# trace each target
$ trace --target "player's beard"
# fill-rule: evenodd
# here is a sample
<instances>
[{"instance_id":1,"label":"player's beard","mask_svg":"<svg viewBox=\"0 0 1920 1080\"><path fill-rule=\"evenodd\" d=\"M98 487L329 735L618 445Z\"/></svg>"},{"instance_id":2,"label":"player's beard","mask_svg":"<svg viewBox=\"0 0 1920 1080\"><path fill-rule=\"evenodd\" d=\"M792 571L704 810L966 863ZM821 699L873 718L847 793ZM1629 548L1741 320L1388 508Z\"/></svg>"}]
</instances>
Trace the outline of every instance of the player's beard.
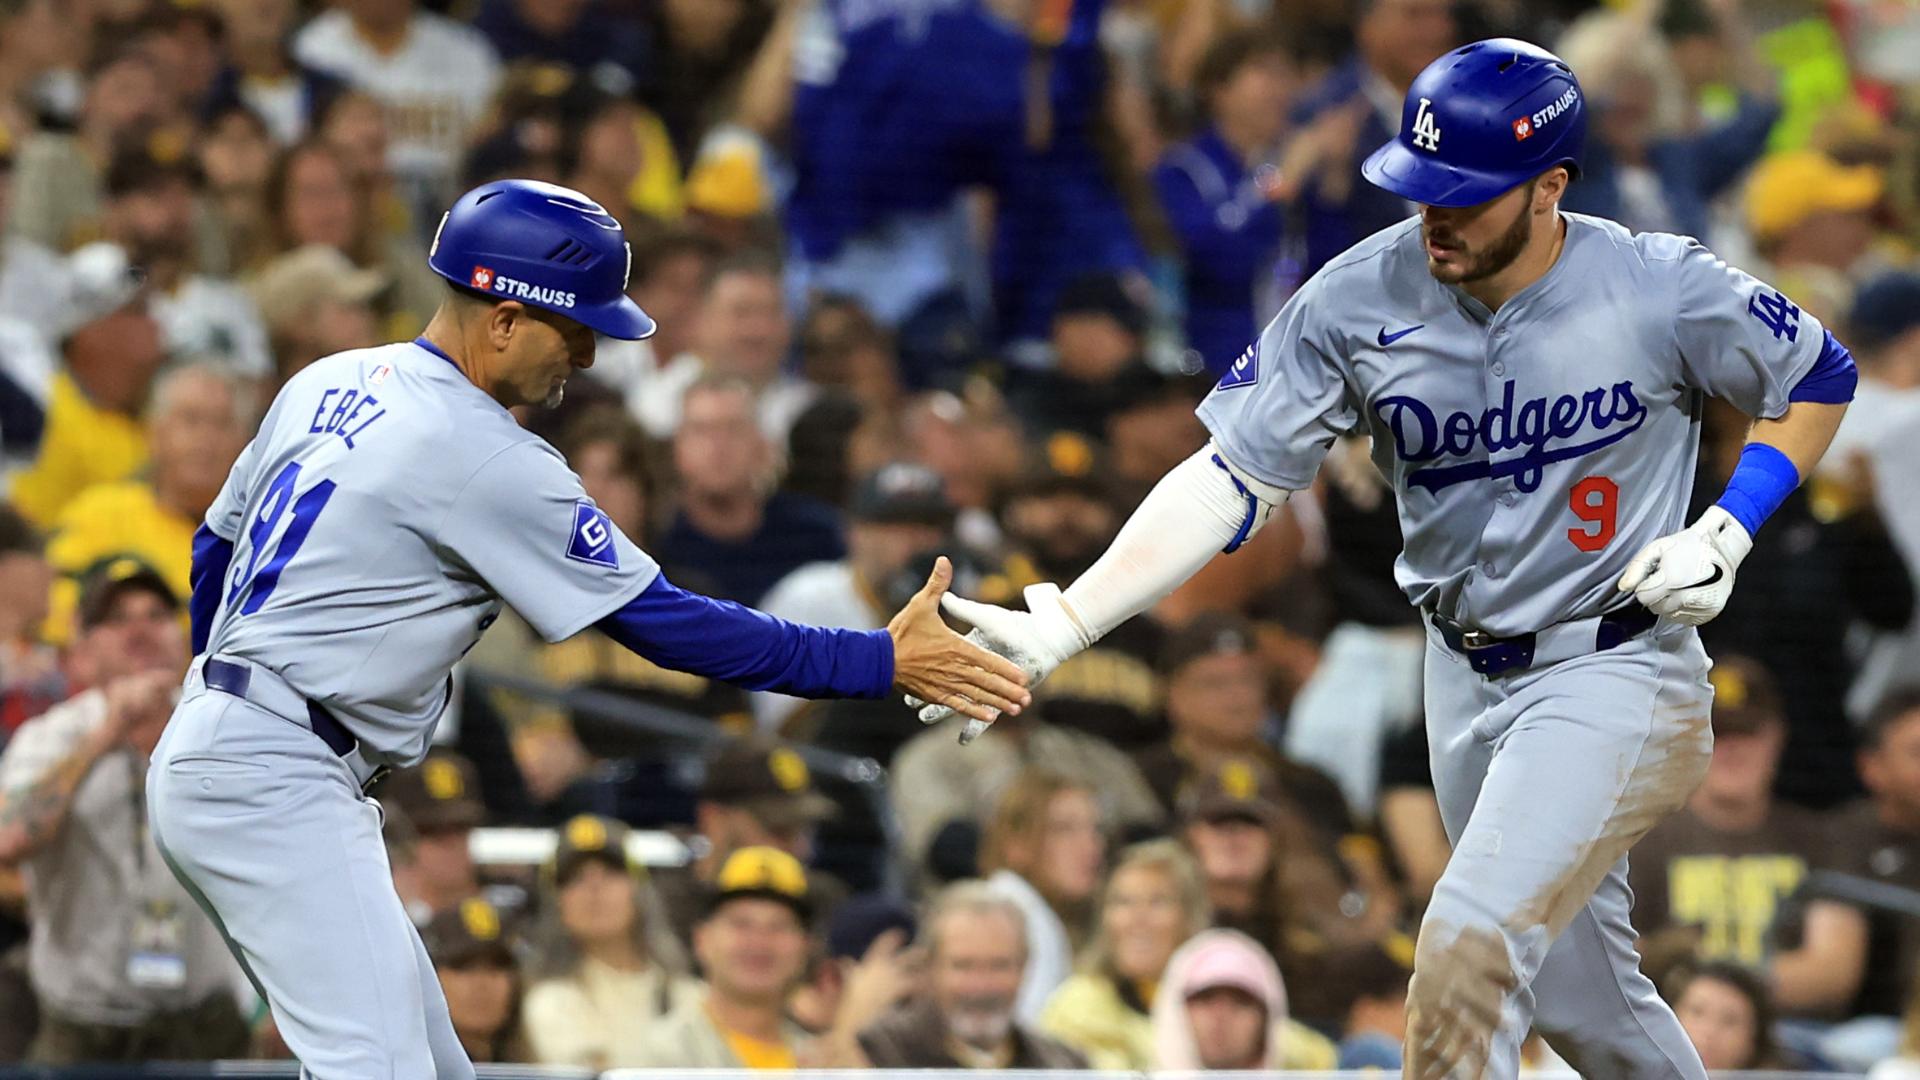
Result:
<instances>
[{"instance_id":1,"label":"player's beard","mask_svg":"<svg viewBox=\"0 0 1920 1080\"><path fill-rule=\"evenodd\" d=\"M1514 262L1526 248L1532 237L1533 223L1531 188L1529 184L1529 194L1514 222L1498 237L1482 251L1470 254L1469 262L1464 269L1457 271L1441 269L1429 259L1429 270L1435 278L1445 284L1456 285L1483 280L1504 270ZM1422 224L1423 240L1426 236L1426 226Z\"/></svg>"}]
</instances>

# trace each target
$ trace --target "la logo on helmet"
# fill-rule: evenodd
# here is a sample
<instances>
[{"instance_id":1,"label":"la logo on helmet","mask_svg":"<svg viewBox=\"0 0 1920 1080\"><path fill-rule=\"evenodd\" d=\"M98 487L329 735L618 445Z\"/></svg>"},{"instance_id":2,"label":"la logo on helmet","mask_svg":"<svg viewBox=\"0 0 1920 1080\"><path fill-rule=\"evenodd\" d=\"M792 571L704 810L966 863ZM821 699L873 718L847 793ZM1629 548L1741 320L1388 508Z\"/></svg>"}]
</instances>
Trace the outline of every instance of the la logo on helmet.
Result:
<instances>
[{"instance_id":1,"label":"la logo on helmet","mask_svg":"<svg viewBox=\"0 0 1920 1080\"><path fill-rule=\"evenodd\" d=\"M1430 110L1430 99L1422 97L1419 102L1418 110L1412 128L1412 141L1414 147L1437 152L1441 133Z\"/></svg>"}]
</instances>

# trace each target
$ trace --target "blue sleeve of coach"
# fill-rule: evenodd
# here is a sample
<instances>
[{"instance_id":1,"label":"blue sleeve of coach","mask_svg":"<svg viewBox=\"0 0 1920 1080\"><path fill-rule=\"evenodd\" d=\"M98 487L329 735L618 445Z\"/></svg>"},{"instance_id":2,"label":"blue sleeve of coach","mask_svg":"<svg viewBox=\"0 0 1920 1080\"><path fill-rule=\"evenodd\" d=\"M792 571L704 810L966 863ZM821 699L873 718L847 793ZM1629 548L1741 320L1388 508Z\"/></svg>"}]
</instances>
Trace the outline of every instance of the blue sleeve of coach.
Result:
<instances>
[{"instance_id":1,"label":"blue sleeve of coach","mask_svg":"<svg viewBox=\"0 0 1920 1080\"><path fill-rule=\"evenodd\" d=\"M1853 400L1858 380L1857 366L1849 351L1834 336L1830 331L1826 331L1821 352L1815 363L1789 392L1789 401L1805 401L1830 404L1844 404Z\"/></svg>"},{"instance_id":2,"label":"blue sleeve of coach","mask_svg":"<svg viewBox=\"0 0 1920 1080\"><path fill-rule=\"evenodd\" d=\"M893 643L886 630L864 631L824 628L791 623L737 603L710 598L681 589L660 575L633 599L595 625L626 648L661 666L714 678L756 691L772 691L802 697L883 698L891 692L894 675Z\"/></svg>"},{"instance_id":3,"label":"blue sleeve of coach","mask_svg":"<svg viewBox=\"0 0 1920 1080\"><path fill-rule=\"evenodd\" d=\"M234 550L233 543L224 539L203 523L193 538L190 576L191 592L188 604L192 652L196 656L205 651L213 621L219 609L223 587Z\"/></svg>"}]
</instances>

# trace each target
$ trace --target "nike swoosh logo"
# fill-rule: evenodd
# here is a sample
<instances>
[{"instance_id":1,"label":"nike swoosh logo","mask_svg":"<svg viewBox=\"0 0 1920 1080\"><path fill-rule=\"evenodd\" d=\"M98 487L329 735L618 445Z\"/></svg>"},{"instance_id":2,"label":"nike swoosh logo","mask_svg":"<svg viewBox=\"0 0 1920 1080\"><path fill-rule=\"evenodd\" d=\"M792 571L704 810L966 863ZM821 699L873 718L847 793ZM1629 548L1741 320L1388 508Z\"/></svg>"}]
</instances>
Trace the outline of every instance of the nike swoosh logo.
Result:
<instances>
[{"instance_id":1,"label":"nike swoosh logo","mask_svg":"<svg viewBox=\"0 0 1920 1080\"><path fill-rule=\"evenodd\" d=\"M1379 346L1386 347L1409 334L1424 328L1424 323L1389 334L1384 326L1380 329L1377 339Z\"/></svg>"},{"instance_id":2,"label":"nike swoosh logo","mask_svg":"<svg viewBox=\"0 0 1920 1080\"><path fill-rule=\"evenodd\" d=\"M1718 582L1724 575L1724 568L1717 565L1713 567L1713 573L1707 578L1688 587L1689 588L1700 588L1709 586Z\"/></svg>"}]
</instances>

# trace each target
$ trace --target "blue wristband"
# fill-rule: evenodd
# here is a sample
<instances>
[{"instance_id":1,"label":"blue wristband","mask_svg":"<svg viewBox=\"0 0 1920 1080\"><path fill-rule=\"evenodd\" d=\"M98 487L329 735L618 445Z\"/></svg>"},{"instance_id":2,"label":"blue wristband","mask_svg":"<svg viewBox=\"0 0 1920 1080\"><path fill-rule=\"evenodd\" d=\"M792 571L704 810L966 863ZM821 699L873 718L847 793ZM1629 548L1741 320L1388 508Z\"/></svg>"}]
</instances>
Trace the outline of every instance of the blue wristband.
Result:
<instances>
[{"instance_id":1,"label":"blue wristband","mask_svg":"<svg viewBox=\"0 0 1920 1080\"><path fill-rule=\"evenodd\" d=\"M1797 469L1785 454L1773 446L1760 443L1747 443L1724 492L1716 503L1741 524L1750 537L1756 535L1760 527L1799 485L1801 479Z\"/></svg>"}]
</instances>

